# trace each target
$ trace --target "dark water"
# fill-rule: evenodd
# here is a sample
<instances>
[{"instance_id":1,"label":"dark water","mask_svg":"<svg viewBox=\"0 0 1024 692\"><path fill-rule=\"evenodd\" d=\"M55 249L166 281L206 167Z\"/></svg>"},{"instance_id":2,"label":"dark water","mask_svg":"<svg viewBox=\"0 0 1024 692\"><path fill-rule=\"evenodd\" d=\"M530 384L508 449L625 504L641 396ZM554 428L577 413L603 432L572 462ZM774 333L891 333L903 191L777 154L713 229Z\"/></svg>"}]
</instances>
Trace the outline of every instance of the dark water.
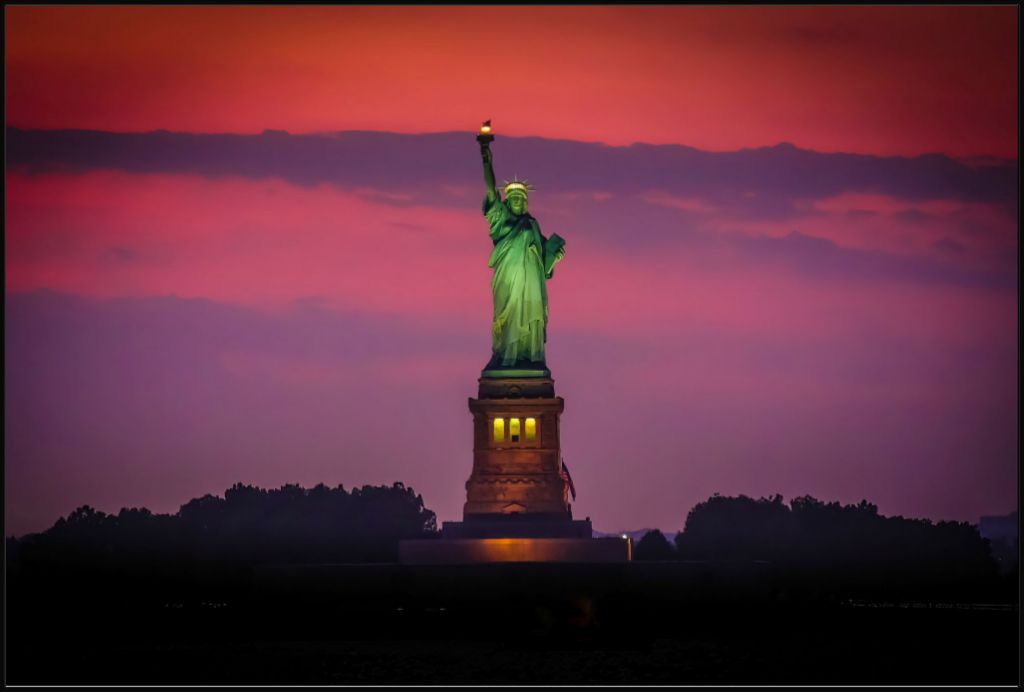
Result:
<instances>
[{"instance_id":1,"label":"dark water","mask_svg":"<svg viewBox=\"0 0 1024 692\"><path fill-rule=\"evenodd\" d=\"M8 590L7 677L8 683L121 684L838 684L1016 684L1018 680L1018 610L1016 604L948 599L840 599L821 589L796 588L760 569L626 568L602 573L589 567L523 566L474 569L412 571L394 567L286 568L214 585L204 582L181 591L151 584L108 586L75 582L62 591L23 582Z\"/></svg>"}]
</instances>

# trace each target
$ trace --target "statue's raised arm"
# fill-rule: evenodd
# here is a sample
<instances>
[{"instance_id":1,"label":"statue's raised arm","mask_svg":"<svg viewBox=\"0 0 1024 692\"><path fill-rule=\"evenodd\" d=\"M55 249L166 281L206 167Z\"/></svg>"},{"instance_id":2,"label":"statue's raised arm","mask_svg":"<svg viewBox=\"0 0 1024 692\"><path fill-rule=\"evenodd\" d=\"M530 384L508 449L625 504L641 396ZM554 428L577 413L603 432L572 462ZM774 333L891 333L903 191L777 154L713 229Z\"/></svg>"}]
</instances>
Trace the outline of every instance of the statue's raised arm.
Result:
<instances>
[{"instance_id":1,"label":"statue's raised arm","mask_svg":"<svg viewBox=\"0 0 1024 692\"><path fill-rule=\"evenodd\" d=\"M481 143L481 154L483 161L485 183L487 187L487 198L489 203L494 203L497 197L496 180L492 165L492 153L489 144Z\"/></svg>"},{"instance_id":2,"label":"statue's raised arm","mask_svg":"<svg viewBox=\"0 0 1024 692\"><path fill-rule=\"evenodd\" d=\"M487 189L487 204L492 206L498 197L496 189L496 181L492 166L492 154L490 148L490 143L494 140L494 136L491 132L490 120L485 120L476 139L480 145L484 168L484 176Z\"/></svg>"}]
</instances>

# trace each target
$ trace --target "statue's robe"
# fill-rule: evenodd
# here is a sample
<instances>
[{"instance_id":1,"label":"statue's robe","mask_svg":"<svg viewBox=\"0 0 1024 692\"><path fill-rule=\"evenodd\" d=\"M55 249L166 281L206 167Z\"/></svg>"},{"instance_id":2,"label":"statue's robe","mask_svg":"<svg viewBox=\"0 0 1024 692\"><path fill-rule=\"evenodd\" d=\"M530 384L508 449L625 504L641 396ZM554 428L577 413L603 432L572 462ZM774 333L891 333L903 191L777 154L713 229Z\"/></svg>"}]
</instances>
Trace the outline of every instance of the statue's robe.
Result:
<instances>
[{"instance_id":1,"label":"statue's robe","mask_svg":"<svg viewBox=\"0 0 1024 692\"><path fill-rule=\"evenodd\" d=\"M490 236L494 246L488 264L493 270L492 289L494 308L492 327L492 363L511 368L525 363L543 364L548 312L546 280L553 276L554 255L563 244L557 236L547 239L541 233L536 219L527 213L519 215L512 213L506 201L498 198L491 202L484 198L483 211L490 226Z\"/></svg>"}]
</instances>

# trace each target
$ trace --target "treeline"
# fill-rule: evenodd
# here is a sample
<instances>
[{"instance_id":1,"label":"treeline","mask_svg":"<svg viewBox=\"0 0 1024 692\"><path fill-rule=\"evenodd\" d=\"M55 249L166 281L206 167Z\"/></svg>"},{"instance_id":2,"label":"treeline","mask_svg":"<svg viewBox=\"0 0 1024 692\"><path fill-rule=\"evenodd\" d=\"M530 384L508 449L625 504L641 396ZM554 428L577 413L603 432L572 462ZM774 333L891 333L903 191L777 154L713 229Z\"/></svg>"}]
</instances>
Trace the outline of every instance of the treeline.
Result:
<instances>
[{"instance_id":1,"label":"treeline","mask_svg":"<svg viewBox=\"0 0 1024 692\"><path fill-rule=\"evenodd\" d=\"M398 540L435 535L436 516L413 490L398 482L391 486L366 486L347 491L342 485L332 489L322 484L308 489L293 484L269 490L238 483L225 491L224 498L208 495L190 501L173 514L155 514L146 509L124 508L117 514L107 514L84 505L42 533L7 539L8 570L28 569L38 572L84 567L117 569L131 567L178 571L208 567L249 567L264 564L396 561Z\"/></svg>"},{"instance_id":2,"label":"treeline","mask_svg":"<svg viewBox=\"0 0 1024 692\"><path fill-rule=\"evenodd\" d=\"M214 577L229 580L262 565L396 562L399 540L437 536L436 516L412 489L399 483L389 486L355 488L287 485L272 491L237 483L220 497L209 495L189 501L174 514L155 514L145 509L122 509L118 514L106 514L85 505L42 533L7 539L7 575L24 584L56 579L63 584L77 575L90 579L107 575L111 583L147 579L164 584L207 583ZM782 497L760 498L714 496L690 509L684 528L670 543L660 531L648 532L634 547L634 559L641 561L694 561L768 564L773 572L796 584L821 584L844 593L933 589L946 592L1016 583L1017 572L1002 577L988 541L971 524L881 516L873 503L842 505L805 496L784 503Z\"/></svg>"},{"instance_id":3,"label":"treeline","mask_svg":"<svg viewBox=\"0 0 1024 692\"><path fill-rule=\"evenodd\" d=\"M980 536L976 527L968 523L881 516L876 506L866 501L849 505L821 501L809 496L794 498L787 505L780 494L770 498L730 497L716 495L690 509L684 528L671 543L659 530L648 532L634 547L634 560L688 560L763 561L791 579L803 579L865 592L884 590L888 592L924 585L948 592L950 588L990 588L998 581L1016 581L1015 575L999 580L999 568L988 541Z\"/></svg>"}]
</instances>

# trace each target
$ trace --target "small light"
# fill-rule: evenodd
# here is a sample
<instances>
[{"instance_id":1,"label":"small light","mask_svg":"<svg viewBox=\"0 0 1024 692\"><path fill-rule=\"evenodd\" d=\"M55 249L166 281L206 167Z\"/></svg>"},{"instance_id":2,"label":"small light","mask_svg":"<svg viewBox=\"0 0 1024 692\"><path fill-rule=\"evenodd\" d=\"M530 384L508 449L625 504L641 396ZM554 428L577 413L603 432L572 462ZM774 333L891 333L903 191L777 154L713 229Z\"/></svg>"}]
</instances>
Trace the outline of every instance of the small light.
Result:
<instances>
[{"instance_id":1,"label":"small light","mask_svg":"<svg viewBox=\"0 0 1024 692\"><path fill-rule=\"evenodd\" d=\"M485 126L482 126L480 132L483 134L487 134L491 131L491 127L487 125L483 125Z\"/></svg>"},{"instance_id":2,"label":"small light","mask_svg":"<svg viewBox=\"0 0 1024 692\"><path fill-rule=\"evenodd\" d=\"M624 539L628 539L628 535L623 533L621 537Z\"/></svg>"}]
</instances>

